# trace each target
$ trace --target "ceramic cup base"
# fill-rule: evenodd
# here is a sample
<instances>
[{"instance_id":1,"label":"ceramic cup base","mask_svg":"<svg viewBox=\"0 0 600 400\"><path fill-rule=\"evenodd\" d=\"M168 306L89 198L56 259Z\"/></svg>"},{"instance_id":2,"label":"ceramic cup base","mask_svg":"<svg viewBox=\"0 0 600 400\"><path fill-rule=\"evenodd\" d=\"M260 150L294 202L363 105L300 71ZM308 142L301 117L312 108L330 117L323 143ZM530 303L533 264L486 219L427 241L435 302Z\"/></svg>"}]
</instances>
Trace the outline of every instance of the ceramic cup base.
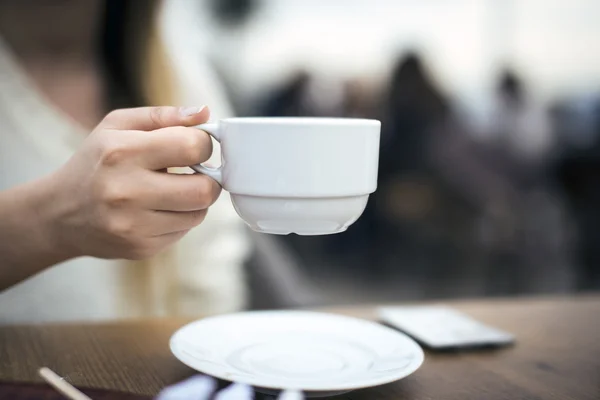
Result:
<instances>
[{"instance_id":1,"label":"ceramic cup base","mask_svg":"<svg viewBox=\"0 0 600 400\"><path fill-rule=\"evenodd\" d=\"M362 195L326 198L267 197L232 194L231 199L238 214L254 231L271 234L285 235L293 233L300 235L321 235L334 234L346 231L348 227L360 217L366 206L369 195Z\"/></svg>"}]
</instances>

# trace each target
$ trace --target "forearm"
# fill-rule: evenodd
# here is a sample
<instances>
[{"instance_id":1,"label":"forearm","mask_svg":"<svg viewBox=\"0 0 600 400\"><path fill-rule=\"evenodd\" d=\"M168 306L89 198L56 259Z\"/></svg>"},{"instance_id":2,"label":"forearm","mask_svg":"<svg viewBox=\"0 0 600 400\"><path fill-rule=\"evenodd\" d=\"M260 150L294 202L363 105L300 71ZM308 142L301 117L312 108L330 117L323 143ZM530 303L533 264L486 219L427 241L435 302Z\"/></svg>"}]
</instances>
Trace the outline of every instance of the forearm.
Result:
<instances>
[{"instance_id":1,"label":"forearm","mask_svg":"<svg viewBox=\"0 0 600 400\"><path fill-rule=\"evenodd\" d=\"M49 177L42 179L0 192L0 290L3 290L41 271L46 268L69 258L68 254L55 243L56 239L52 226L52 217L49 212L49 204L55 200L52 196L52 183Z\"/></svg>"}]
</instances>

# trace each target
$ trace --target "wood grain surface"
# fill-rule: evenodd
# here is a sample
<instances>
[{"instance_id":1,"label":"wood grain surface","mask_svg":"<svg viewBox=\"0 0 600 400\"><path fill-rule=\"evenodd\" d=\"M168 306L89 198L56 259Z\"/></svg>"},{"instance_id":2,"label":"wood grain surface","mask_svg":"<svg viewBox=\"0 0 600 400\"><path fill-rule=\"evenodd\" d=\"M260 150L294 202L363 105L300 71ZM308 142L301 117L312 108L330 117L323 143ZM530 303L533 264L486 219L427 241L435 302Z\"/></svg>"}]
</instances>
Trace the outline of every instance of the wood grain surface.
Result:
<instances>
[{"instance_id":1,"label":"wood grain surface","mask_svg":"<svg viewBox=\"0 0 600 400\"><path fill-rule=\"evenodd\" d=\"M357 400L392 399L443 399L447 400L484 399L490 400L549 399L600 399L600 294L565 298L492 300L443 303L455 307L482 321L516 334L517 344L503 349L445 353L426 352L424 365L412 375L400 381L379 387L352 392L336 398ZM182 380L195 373L174 358L169 351L168 342L173 332L189 321L178 319L129 321L95 324L0 326L0 382L40 382L36 372L42 365L51 368L77 387L107 389L152 396L166 385ZM376 306L342 308L328 311L365 318L374 318Z\"/></svg>"}]
</instances>

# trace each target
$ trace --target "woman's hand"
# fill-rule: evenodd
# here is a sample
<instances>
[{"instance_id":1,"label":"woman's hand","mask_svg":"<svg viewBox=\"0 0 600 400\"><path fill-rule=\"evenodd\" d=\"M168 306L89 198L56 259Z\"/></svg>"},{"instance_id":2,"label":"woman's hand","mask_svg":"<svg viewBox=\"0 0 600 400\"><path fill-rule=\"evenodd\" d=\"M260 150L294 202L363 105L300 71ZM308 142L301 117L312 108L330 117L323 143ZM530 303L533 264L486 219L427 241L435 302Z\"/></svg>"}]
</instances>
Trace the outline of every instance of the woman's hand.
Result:
<instances>
[{"instance_id":1,"label":"woman's hand","mask_svg":"<svg viewBox=\"0 0 600 400\"><path fill-rule=\"evenodd\" d=\"M164 107L117 110L107 115L87 139L73 158L51 177L54 187L54 198L49 211L52 217L52 230L58 246L65 247L68 253L75 255L87 255L105 258L143 259L152 256L179 239L191 229L202 222L209 206L215 202L220 192L220 186L209 177L199 174L170 174L165 171L167 167L184 167L206 161L212 153L211 138L204 132L191 126L206 122L209 116L209 109Z\"/></svg>"},{"instance_id":2,"label":"woman's hand","mask_svg":"<svg viewBox=\"0 0 600 400\"><path fill-rule=\"evenodd\" d=\"M207 121L210 111L206 108L149 107L118 110L110 113L86 139L79 151L59 170L43 178L0 193L0 289L11 285L53 264L79 256L92 256L103 258L141 259L151 257L180 238L203 221L208 209L217 199L221 188L213 179L201 174L168 174L165 168L190 166L207 160L212 153L212 141L205 132L193 127Z\"/></svg>"}]
</instances>

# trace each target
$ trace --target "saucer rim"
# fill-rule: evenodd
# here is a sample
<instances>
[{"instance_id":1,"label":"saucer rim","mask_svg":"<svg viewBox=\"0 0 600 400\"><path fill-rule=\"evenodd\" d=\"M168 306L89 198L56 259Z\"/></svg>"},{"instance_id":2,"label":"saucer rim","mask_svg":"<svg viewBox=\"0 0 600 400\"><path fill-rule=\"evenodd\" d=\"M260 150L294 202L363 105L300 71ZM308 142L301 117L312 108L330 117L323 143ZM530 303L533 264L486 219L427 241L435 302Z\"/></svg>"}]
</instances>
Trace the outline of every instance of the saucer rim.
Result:
<instances>
[{"instance_id":1,"label":"saucer rim","mask_svg":"<svg viewBox=\"0 0 600 400\"><path fill-rule=\"evenodd\" d=\"M192 321L179 328L171 337L169 341L169 346L172 353L179 361L196 371L213 377L227 381L232 381L224 374L215 374L201 369L188 362L184 361L186 357L179 354L174 343L185 328L191 329L192 325L198 325L204 322L220 319L228 319L246 315L289 314L327 317L331 317L370 325L374 328L384 330L403 338L408 344L414 348L415 356L409 367L402 369L401 373L385 375L380 378L375 378L356 384L349 383L345 385L301 387L281 387L271 384L265 384L257 379L246 379L244 376L236 377L235 382L249 385L255 387L274 391L289 390L300 390L304 392L334 392L351 391L388 384L402 379L416 372L423 365L425 358L425 354L421 346L413 339L407 335L390 327L375 322L370 320L332 313L314 311L294 310L257 310L253 311L246 311L221 315L213 316Z\"/></svg>"}]
</instances>

